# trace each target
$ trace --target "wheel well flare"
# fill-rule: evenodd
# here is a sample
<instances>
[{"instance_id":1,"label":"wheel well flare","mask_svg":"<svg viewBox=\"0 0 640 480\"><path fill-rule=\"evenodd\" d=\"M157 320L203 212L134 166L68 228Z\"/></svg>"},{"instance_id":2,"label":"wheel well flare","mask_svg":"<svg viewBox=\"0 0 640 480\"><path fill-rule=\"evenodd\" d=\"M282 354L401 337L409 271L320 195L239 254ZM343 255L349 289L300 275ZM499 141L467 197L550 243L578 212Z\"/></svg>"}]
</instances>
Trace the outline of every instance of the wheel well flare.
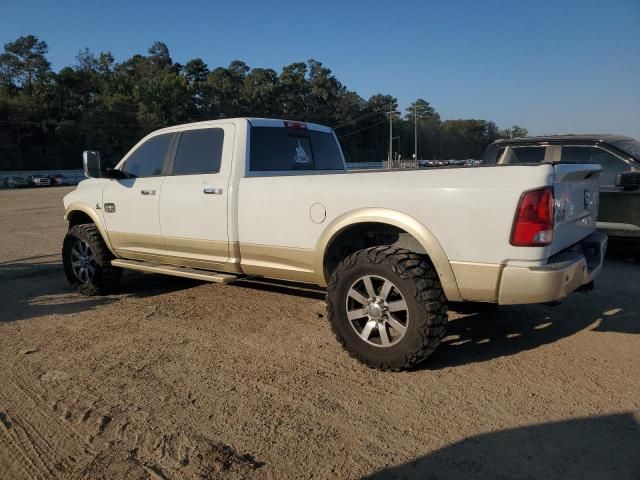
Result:
<instances>
[{"instance_id":1,"label":"wheel well flare","mask_svg":"<svg viewBox=\"0 0 640 480\"><path fill-rule=\"evenodd\" d=\"M422 224L410 216L396 211L377 208L369 208L362 211L350 212L335 219L327 228L318 242L316 250L318 257L316 263L316 270L319 274L319 281L327 282L331 274L341 259L357 250L380 245L394 245L419 254L427 256L438 273L444 291L449 301L460 301L461 298L452 268L446 253L434 235Z\"/></svg>"}]
</instances>

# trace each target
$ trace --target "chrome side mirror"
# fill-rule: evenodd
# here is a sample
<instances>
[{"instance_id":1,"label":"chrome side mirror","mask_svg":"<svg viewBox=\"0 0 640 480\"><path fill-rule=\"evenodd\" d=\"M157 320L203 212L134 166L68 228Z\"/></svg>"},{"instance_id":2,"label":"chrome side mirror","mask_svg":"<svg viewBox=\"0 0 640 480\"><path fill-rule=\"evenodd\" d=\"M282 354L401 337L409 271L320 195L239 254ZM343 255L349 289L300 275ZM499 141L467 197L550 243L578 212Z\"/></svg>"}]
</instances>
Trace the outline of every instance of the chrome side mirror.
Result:
<instances>
[{"instance_id":1,"label":"chrome side mirror","mask_svg":"<svg viewBox=\"0 0 640 480\"><path fill-rule=\"evenodd\" d=\"M83 151L83 163L84 175L89 178L101 178L102 174L100 156L99 152L95 151Z\"/></svg>"}]
</instances>

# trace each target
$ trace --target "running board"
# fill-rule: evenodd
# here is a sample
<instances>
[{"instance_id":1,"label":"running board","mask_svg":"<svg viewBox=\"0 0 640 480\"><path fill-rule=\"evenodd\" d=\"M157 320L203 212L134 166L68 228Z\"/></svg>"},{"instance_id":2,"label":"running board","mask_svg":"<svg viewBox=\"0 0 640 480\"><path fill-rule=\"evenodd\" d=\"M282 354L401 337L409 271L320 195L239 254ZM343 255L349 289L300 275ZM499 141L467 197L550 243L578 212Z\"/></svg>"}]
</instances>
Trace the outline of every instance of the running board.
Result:
<instances>
[{"instance_id":1,"label":"running board","mask_svg":"<svg viewBox=\"0 0 640 480\"><path fill-rule=\"evenodd\" d=\"M239 278L237 275L190 268L163 264L156 264L142 261L119 259L115 259L111 261L112 265L118 267L146 272L163 274L211 282L225 284L235 281Z\"/></svg>"}]
</instances>

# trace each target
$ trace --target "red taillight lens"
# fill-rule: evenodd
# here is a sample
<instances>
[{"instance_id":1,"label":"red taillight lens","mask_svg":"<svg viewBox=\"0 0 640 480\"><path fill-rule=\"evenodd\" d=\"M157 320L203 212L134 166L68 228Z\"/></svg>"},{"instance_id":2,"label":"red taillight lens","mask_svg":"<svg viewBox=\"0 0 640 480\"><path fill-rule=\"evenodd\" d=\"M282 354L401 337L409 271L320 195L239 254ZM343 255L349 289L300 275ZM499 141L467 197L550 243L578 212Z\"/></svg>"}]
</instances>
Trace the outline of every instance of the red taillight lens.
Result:
<instances>
[{"instance_id":1,"label":"red taillight lens","mask_svg":"<svg viewBox=\"0 0 640 480\"><path fill-rule=\"evenodd\" d=\"M518 246L543 246L551 244L553 238L554 218L554 200L552 187L545 187L543 188L524 192L520 199L517 209L510 240L511 245Z\"/></svg>"}]
</instances>

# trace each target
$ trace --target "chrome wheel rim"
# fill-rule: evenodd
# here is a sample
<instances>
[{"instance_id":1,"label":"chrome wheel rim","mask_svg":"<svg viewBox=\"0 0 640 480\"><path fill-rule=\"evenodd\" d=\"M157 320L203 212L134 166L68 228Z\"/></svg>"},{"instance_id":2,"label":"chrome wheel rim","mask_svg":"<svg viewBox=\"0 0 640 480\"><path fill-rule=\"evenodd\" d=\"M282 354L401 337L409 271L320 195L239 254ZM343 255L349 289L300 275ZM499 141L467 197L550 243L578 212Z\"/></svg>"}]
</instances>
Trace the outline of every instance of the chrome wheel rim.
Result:
<instances>
[{"instance_id":1,"label":"chrome wheel rim","mask_svg":"<svg viewBox=\"0 0 640 480\"><path fill-rule=\"evenodd\" d=\"M77 279L82 283L87 283L93 278L96 268L95 258L88 244L82 240L77 240L74 244L71 250L71 267Z\"/></svg>"},{"instance_id":2,"label":"chrome wheel rim","mask_svg":"<svg viewBox=\"0 0 640 480\"><path fill-rule=\"evenodd\" d=\"M347 293L345 305L348 322L359 337L368 344L378 347L387 348L396 344L404 337L409 323L409 313L407 303L397 286L387 279L376 275L368 275L359 278L351 286Z\"/></svg>"}]
</instances>

